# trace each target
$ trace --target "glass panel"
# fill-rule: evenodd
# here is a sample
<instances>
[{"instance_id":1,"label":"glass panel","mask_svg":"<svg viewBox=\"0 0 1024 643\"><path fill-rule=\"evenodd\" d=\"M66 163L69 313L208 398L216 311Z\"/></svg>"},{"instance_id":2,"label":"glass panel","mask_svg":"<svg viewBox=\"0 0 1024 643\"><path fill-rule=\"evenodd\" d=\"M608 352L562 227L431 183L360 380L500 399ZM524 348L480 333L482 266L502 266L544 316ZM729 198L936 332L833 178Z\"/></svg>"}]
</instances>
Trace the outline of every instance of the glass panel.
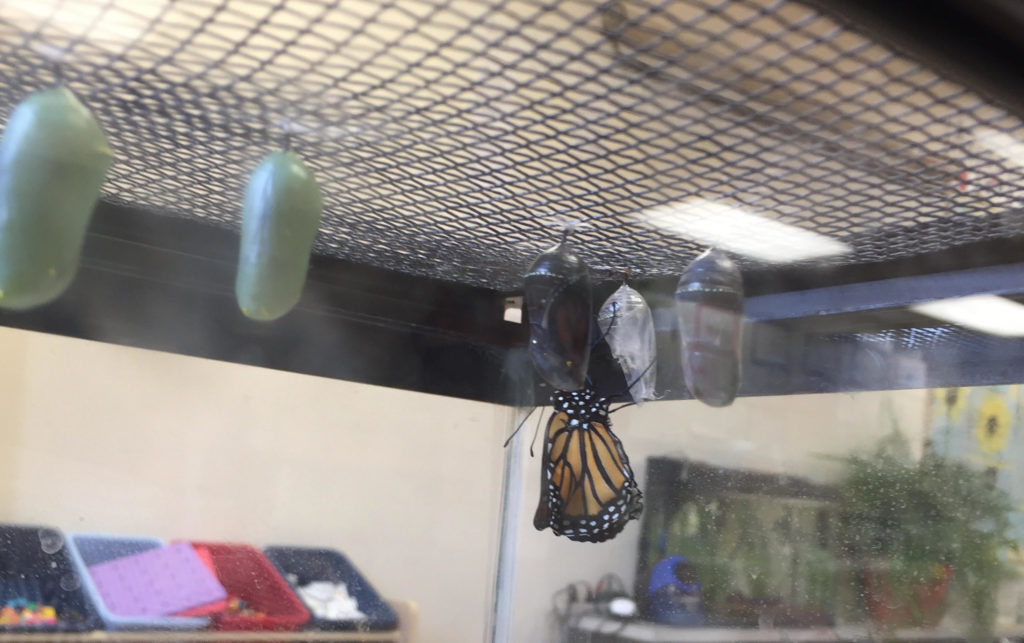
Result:
<instances>
[{"instance_id":1,"label":"glass panel","mask_svg":"<svg viewBox=\"0 0 1024 643\"><path fill-rule=\"evenodd\" d=\"M1020 570L1015 544L1022 533L1024 491L1018 465L1024 445L1020 386L987 387L740 398L729 408L715 409L694 401L657 401L610 415L645 494L643 515L611 540L599 544L575 543L529 524L540 493L542 458L527 454L533 427L518 434L511 447L520 450L522 504L519 509L511 641L661 641L798 640L823 636L852 641L876 633L903 638L1020 632L1024 587L1012 576Z\"/></svg>"},{"instance_id":2,"label":"glass panel","mask_svg":"<svg viewBox=\"0 0 1024 643\"><path fill-rule=\"evenodd\" d=\"M1019 91L1021 14L995 2L945 1L911 13L817 0L287 0L0 0L0 643L137 641L692 641L1024 639L1024 593L1015 543L1024 535L1024 443L1019 382L1024 379L1024 123ZM650 374L659 380L643 407L604 408ZM536 453L522 403L540 400ZM617 287L633 284L612 306L599 305Z\"/></svg>"}]
</instances>

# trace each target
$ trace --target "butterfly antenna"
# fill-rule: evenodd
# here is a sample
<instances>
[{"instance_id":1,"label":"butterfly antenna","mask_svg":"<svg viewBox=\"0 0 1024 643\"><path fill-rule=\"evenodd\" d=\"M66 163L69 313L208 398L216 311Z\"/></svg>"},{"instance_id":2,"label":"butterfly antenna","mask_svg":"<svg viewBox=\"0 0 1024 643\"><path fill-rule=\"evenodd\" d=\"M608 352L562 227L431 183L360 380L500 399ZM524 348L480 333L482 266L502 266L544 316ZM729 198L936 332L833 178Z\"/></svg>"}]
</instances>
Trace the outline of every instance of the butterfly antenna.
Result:
<instances>
[{"instance_id":1,"label":"butterfly antenna","mask_svg":"<svg viewBox=\"0 0 1024 643\"><path fill-rule=\"evenodd\" d=\"M627 402L629 403L624 403L614 409L612 409L607 412L609 415L623 409L624 408L636 405L636 402Z\"/></svg>"},{"instance_id":2,"label":"butterfly antenna","mask_svg":"<svg viewBox=\"0 0 1024 643\"><path fill-rule=\"evenodd\" d=\"M529 418L539 407L535 405L532 410L526 415L516 428L508 437L504 443L503 448L508 446L512 440Z\"/></svg>"},{"instance_id":3,"label":"butterfly antenna","mask_svg":"<svg viewBox=\"0 0 1024 643\"><path fill-rule=\"evenodd\" d=\"M534 447L539 431L541 424L541 420L543 417L543 415L539 415L538 420L533 437L531 441L530 450L530 456L534 458Z\"/></svg>"}]
</instances>

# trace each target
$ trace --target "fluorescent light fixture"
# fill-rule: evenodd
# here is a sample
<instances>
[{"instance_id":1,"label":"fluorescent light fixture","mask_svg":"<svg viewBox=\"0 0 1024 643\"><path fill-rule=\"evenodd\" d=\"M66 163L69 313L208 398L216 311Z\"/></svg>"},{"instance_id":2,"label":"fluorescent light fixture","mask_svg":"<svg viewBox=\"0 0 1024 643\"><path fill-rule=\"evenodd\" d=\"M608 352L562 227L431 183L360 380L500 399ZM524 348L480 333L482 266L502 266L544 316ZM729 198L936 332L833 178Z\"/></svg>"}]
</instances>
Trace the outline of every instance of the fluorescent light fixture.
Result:
<instances>
[{"instance_id":1,"label":"fluorescent light fixture","mask_svg":"<svg viewBox=\"0 0 1024 643\"><path fill-rule=\"evenodd\" d=\"M649 209L638 214L645 222L670 234L693 240L705 245L725 250L761 261L773 263L784 263L823 258L848 253L853 249L848 245L826 236L806 229L791 225L729 205L701 199L694 199Z\"/></svg>"},{"instance_id":2,"label":"fluorescent light fixture","mask_svg":"<svg viewBox=\"0 0 1024 643\"><path fill-rule=\"evenodd\" d=\"M910 306L910 309L918 313L988 334L1006 337L1024 337L1024 306L1008 299L993 295L976 295L958 298L942 299Z\"/></svg>"},{"instance_id":3,"label":"fluorescent light fixture","mask_svg":"<svg viewBox=\"0 0 1024 643\"><path fill-rule=\"evenodd\" d=\"M975 142L987 151L1024 168L1024 142L1009 134L988 127L980 127L975 129L973 133Z\"/></svg>"}]
</instances>

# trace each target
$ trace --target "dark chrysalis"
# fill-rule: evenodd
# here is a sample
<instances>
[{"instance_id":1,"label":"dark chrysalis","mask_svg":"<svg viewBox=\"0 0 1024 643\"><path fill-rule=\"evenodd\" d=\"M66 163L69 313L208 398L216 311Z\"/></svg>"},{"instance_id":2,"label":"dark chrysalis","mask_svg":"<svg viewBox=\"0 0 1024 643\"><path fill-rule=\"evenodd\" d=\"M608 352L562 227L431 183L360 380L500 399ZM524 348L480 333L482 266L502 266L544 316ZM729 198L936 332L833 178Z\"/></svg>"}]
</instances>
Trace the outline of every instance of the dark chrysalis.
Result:
<instances>
[{"instance_id":1,"label":"dark chrysalis","mask_svg":"<svg viewBox=\"0 0 1024 643\"><path fill-rule=\"evenodd\" d=\"M711 249L694 259L684 271L678 283L675 294L677 315L681 336L681 353L684 378L687 387L694 397L713 407L729 406L736 397L740 385L741 345L741 327L744 299L741 274L735 263L723 252Z\"/></svg>"},{"instance_id":2,"label":"dark chrysalis","mask_svg":"<svg viewBox=\"0 0 1024 643\"><path fill-rule=\"evenodd\" d=\"M589 272L585 263L562 243L539 255L524 277L525 300L530 328L529 352L533 363L540 375L556 390L575 391L583 387L588 368L591 344L591 319L592 297Z\"/></svg>"}]
</instances>

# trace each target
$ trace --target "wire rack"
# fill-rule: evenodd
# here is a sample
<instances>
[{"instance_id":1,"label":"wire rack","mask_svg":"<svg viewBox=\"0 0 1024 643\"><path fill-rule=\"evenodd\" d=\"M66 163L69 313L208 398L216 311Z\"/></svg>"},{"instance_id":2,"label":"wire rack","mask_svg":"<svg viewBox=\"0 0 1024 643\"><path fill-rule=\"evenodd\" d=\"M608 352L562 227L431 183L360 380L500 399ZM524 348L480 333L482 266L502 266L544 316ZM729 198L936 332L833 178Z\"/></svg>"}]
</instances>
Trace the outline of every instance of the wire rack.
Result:
<instances>
[{"instance_id":1,"label":"wire rack","mask_svg":"<svg viewBox=\"0 0 1024 643\"><path fill-rule=\"evenodd\" d=\"M54 83L54 63L43 54L59 50L64 81L96 113L116 153L104 199L237 228L246 175L290 133L291 143L317 175L325 195L325 215L316 250L356 262L497 289L517 289L524 267L568 225L579 251L599 274L631 269L642 276L674 275L707 244L726 248L747 264L809 261L848 263L885 260L1024 232L1024 124L1005 110L833 19L795 2L771 0L623 0L618 2L275 0L0 0L0 112L4 115L29 92Z\"/></svg>"}]
</instances>

